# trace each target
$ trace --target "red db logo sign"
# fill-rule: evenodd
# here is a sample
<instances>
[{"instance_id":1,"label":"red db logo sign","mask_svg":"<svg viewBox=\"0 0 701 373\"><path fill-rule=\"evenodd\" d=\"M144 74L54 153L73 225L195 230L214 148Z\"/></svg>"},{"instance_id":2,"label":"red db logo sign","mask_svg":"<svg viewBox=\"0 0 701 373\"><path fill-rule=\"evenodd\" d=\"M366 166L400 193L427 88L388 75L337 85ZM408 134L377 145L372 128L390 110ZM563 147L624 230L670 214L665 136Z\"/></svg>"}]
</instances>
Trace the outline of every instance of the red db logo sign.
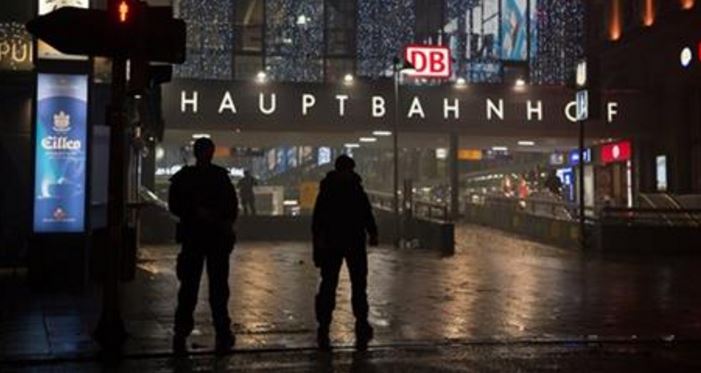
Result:
<instances>
[{"instance_id":1,"label":"red db logo sign","mask_svg":"<svg viewBox=\"0 0 701 373\"><path fill-rule=\"evenodd\" d=\"M449 48L442 46L408 45L405 49L404 54L405 60L412 64L415 68L416 72L409 75L416 77L441 78L447 78L451 76L451 58Z\"/></svg>"}]
</instances>

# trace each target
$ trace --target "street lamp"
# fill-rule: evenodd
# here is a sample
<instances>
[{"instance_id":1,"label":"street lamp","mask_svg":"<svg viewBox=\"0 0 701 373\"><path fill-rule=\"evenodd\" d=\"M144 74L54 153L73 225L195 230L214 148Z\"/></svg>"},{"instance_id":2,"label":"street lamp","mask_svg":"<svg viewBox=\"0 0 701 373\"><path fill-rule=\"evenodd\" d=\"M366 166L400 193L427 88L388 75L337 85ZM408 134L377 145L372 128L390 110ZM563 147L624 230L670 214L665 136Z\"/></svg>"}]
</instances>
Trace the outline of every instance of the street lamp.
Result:
<instances>
[{"instance_id":1,"label":"street lamp","mask_svg":"<svg viewBox=\"0 0 701 373\"><path fill-rule=\"evenodd\" d=\"M400 74L410 74L416 71L414 66L409 61L404 61L398 57L394 57L392 67L393 67L394 89L394 102L393 141L393 161L394 165L393 176L393 209L395 224L395 246L399 246L401 236L399 205L399 165L398 142L399 112L399 84Z\"/></svg>"}]
</instances>

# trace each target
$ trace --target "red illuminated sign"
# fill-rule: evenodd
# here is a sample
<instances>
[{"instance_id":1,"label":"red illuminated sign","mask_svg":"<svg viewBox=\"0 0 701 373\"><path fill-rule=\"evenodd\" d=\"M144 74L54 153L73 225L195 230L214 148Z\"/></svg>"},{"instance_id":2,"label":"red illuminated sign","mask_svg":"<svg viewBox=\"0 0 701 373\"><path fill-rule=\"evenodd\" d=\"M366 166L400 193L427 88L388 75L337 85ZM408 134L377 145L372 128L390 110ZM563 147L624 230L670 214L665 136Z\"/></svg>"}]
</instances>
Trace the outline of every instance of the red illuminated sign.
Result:
<instances>
[{"instance_id":1,"label":"red illuminated sign","mask_svg":"<svg viewBox=\"0 0 701 373\"><path fill-rule=\"evenodd\" d=\"M601 159L604 164L626 161L631 159L631 145L630 141L622 141L620 142L603 145L601 149Z\"/></svg>"},{"instance_id":2,"label":"red illuminated sign","mask_svg":"<svg viewBox=\"0 0 701 373\"><path fill-rule=\"evenodd\" d=\"M414 45L410 45L405 48L404 54L405 60L413 65L416 71L410 74L413 77L441 78L448 78L452 75L450 50L448 47L440 46Z\"/></svg>"}]
</instances>

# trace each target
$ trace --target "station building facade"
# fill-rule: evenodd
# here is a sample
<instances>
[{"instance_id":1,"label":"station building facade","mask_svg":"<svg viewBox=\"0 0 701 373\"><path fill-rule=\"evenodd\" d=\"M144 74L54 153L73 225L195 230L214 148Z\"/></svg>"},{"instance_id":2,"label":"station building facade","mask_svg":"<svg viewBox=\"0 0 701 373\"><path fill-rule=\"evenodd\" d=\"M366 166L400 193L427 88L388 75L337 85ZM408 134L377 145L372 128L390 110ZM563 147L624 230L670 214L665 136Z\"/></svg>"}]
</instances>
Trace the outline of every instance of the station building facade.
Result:
<instances>
[{"instance_id":1,"label":"station building facade","mask_svg":"<svg viewBox=\"0 0 701 373\"><path fill-rule=\"evenodd\" d=\"M574 116L574 91L567 87L576 63L591 47L613 53L605 37L609 24L600 21L613 19L616 1L599 1L590 7L584 0L179 0L171 3L177 16L187 21L187 62L174 68L174 80L162 87L160 103L163 131L145 119L141 125L145 130L135 164L144 183L164 198L168 176L189 159L188 146L196 136L210 136L219 144L218 161L231 169L235 180L245 168L253 170L282 205L269 202L266 209L281 213L310 204L302 186L319 179L335 154L350 153L356 157L368 187L380 194L392 193L392 135L399 135L401 181L412 180L411 189L429 201L444 203L501 190L509 175L515 184L528 173L542 173L552 168L574 188L572 151L577 147L578 128ZM21 26L38 11L34 2L11 1L0 4L0 76L3 173L9 175L3 187L2 247L21 247L32 231L33 137L32 115L36 81L34 42ZM605 193L621 206L635 206L637 192L656 191L657 176L651 162L661 153L654 143L661 123L653 105L656 96L650 86L623 84L614 77L626 69L624 61L604 86L601 116L587 124L587 146L591 151L587 188L592 189L589 205L601 204ZM452 55L452 73L446 80L414 79L400 75L400 92L394 93L393 61L407 44L447 45ZM103 143L102 131L106 84L99 61L91 61L90 142ZM699 184L681 182L692 166L681 161L674 146L669 146L669 191L699 192ZM685 1L669 13L698 13L693 3L688 9ZM686 114L685 106L669 110ZM625 14L634 14L642 8L633 7ZM93 1L92 7L104 6L103 1ZM574 200L574 189L567 194Z\"/></svg>"}]
</instances>

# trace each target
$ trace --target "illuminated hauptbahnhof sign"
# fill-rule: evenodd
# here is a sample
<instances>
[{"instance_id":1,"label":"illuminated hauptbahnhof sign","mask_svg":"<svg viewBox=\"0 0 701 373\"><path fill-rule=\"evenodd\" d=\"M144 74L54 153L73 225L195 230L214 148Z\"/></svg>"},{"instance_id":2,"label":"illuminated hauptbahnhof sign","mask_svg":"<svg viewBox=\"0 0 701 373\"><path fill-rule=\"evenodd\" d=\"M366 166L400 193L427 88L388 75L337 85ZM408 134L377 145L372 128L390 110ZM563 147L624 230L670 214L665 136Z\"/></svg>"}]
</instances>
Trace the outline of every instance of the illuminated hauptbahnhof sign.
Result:
<instances>
[{"instance_id":1,"label":"illuminated hauptbahnhof sign","mask_svg":"<svg viewBox=\"0 0 701 373\"><path fill-rule=\"evenodd\" d=\"M388 128L394 124L394 97L391 81L355 82L351 84L318 84L288 83L260 84L245 82L186 80L177 80L165 86L163 95L164 111L168 128L278 130L294 131L301 130L346 130ZM559 87L545 87L467 86L442 85L438 86L401 86L398 112L400 130L415 131L433 131L456 130L463 132L486 132L499 135L512 129L518 132L547 130L555 134L569 133L576 130L576 105L573 91ZM639 127L644 121L644 114L633 109L641 107L639 96L628 91L603 95L601 120L589 123L590 128L605 132Z\"/></svg>"}]
</instances>

